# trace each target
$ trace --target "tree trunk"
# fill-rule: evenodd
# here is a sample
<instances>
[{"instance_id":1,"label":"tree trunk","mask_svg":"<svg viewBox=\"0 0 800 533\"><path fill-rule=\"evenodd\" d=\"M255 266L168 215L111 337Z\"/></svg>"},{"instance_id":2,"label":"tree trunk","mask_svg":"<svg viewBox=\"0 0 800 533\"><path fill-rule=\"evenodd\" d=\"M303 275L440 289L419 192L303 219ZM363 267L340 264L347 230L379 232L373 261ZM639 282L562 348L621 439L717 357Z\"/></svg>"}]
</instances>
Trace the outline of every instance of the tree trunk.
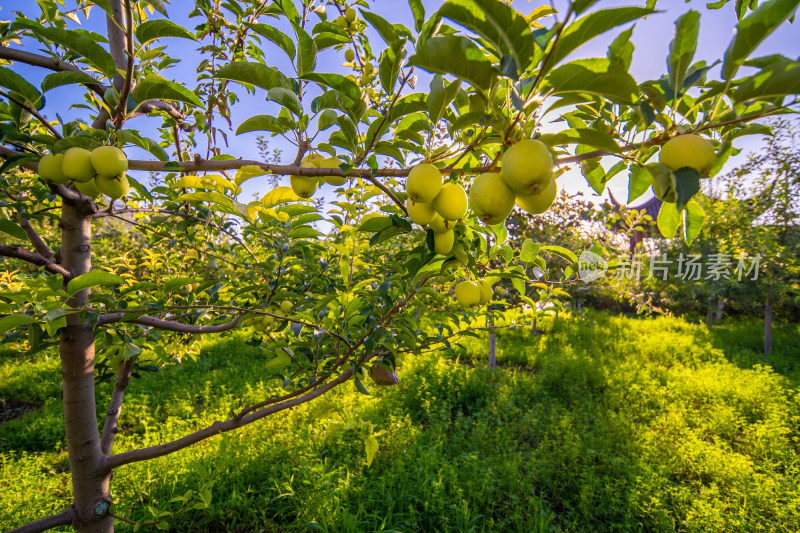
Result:
<instances>
[{"instance_id":1,"label":"tree trunk","mask_svg":"<svg viewBox=\"0 0 800 533\"><path fill-rule=\"evenodd\" d=\"M766 356L772 351L772 329L773 307L772 302L768 300L765 304L764 309L764 355Z\"/></svg>"},{"instance_id":2,"label":"tree trunk","mask_svg":"<svg viewBox=\"0 0 800 533\"><path fill-rule=\"evenodd\" d=\"M537 337L539 333L538 328L538 312L534 310L534 314L532 322L532 334Z\"/></svg>"},{"instance_id":3,"label":"tree trunk","mask_svg":"<svg viewBox=\"0 0 800 533\"><path fill-rule=\"evenodd\" d=\"M73 506L76 515L75 528L82 533L108 533L113 531L113 519L106 515L111 502L110 489L110 473L104 472L95 400L94 371L94 339L92 326L80 318L78 314L70 314L67 318L67 326L61 329L59 349L62 369L64 418L73 492ZM91 270L91 216L97 207L88 202L71 205L65 199L60 224L62 232L61 263L77 277ZM85 308L88 304L89 288L77 293L67 300L66 305L72 308Z\"/></svg>"},{"instance_id":4,"label":"tree trunk","mask_svg":"<svg viewBox=\"0 0 800 533\"><path fill-rule=\"evenodd\" d=\"M722 298L718 300L714 321L716 322L720 322L722 317L723 312L725 305L725 300L726 299Z\"/></svg>"},{"instance_id":5,"label":"tree trunk","mask_svg":"<svg viewBox=\"0 0 800 533\"><path fill-rule=\"evenodd\" d=\"M497 368L496 357L496 338L494 329L489 329L489 345L488 364L488 368L493 370ZM489 311L487 321L488 326L492 327L494 324L493 319L493 315Z\"/></svg>"}]
</instances>

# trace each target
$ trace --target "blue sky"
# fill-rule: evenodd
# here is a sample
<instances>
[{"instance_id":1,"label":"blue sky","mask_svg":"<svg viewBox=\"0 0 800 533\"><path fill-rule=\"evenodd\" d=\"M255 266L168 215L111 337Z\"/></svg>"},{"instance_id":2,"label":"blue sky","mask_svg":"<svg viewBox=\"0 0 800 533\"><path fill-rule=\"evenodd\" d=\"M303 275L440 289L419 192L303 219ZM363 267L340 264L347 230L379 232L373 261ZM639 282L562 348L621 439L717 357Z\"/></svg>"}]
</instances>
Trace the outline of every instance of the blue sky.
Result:
<instances>
[{"instance_id":1,"label":"blue sky","mask_svg":"<svg viewBox=\"0 0 800 533\"><path fill-rule=\"evenodd\" d=\"M639 82L659 77L666 72L666 57L674 29L673 20L692 8L701 13L701 31L695 60L714 61L721 58L733 35L736 19L733 9L734 0L722 10L707 10L704 1L661 0L658 5L660 12L636 22L632 40L636 48L630 73ZM164 74L194 88L196 77L195 68L199 57L195 43L180 39L163 39L160 44L167 45L168 54L183 60ZM781 53L791 57L800 57L800 43L797 26L787 24L768 37L754 54ZM253 114L270 113L277 114L276 105L264 101L263 90L249 96L240 90L242 101L233 108L232 120L234 129L245 119ZM66 119L81 117L85 110L63 111L64 102L81 103L81 97L74 88L64 87L47 93L48 104L44 110L46 116L53 119L57 111ZM370 2L371 9L391 21L413 26L413 19L407 2L403 0L375 0ZM574 57L603 57L611 40L628 25L598 37L575 52ZM236 136L230 131L230 153L238 157L257 158L255 133ZM559 179L560 187L571 193L580 192L599 200L576 170ZM329 48L318 57L318 70L347 73L341 56ZM18 10L32 15L39 10L31 0L13 0L3 2L0 19L12 19L11 11ZM190 27L200 20L188 21L187 1L179 0L167 6L171 20ZM142 117L129 121L128 126L154 137L158 119ZM627 197L627 173L622 173L611 180L608 187L619 200ZM104 33L105 25L102 10L94 7L88 21L81 20L85 28ZM272 65L291 73L289 60L269 43L267 56ZM270 142L271 147L283 149L286 163L294 157L294 147L276 136ZM645 1L602 0L595 5L595 9L632 5L643 5ZM516 0L511 5L524 14L547 2ZM737 141L737 146L749 151L757 149L762 143L759 137L746 137ZM35 84L46 74L39 69L17 66ZM263 183L251 179L242 199L249 199L252 193L263 192ZM441 4L440 0L423 0L427 13L434 12ZM421 72L416 91L425 91L430 77ZM372 31L371 40L376 49L384 43ZM139 158L150 156L131 149L128 156ZM566 1L555 1L555 6L564 12ZM726 168L730 168L737 162L734 158ZM718 68L711 75L718 75Z\"/></svg>"}]
</instances>

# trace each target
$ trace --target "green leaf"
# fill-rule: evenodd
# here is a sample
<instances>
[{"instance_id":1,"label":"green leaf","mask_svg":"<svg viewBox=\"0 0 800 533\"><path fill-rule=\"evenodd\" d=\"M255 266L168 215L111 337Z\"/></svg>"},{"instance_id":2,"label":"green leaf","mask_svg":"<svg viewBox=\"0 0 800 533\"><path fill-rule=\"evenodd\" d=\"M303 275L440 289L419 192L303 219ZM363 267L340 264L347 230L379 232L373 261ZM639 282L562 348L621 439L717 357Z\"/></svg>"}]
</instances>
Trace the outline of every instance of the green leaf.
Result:
<instances>
[{"instance_id":1,"label":"green leaf","mask_svg":"<svg viewBox=\"0 0 800 533\"><path fill-rule=\"evenodd\" d=\"M242 122L236 130L237 135L244 133L255 131L268 131L276 133L282 133L291 129L291 122L282 118L277 118L270 115L255 115Z\"/></svg>"},{"instance_id":2,"label":"green leaf","mask_svg":"<svg viewBox=\"0 0 800 533\"><path fill-rule=\"evenodd\" d=\"M386 43L390 44L397 40L399 36L392 24L382 17L372 12L360 9L361 14L365 20L367 20L375 29Z\"/></svg>"},{"instance_id":3,"label":"green leaf","mask_svg":"<svg viewBox=\"0 0 800 533\"><path fill-rule=\"evenodd\" d=\"M721 74L724 79L731 80L742 64L764 39L792 15L800 4L800 0L769 0L760 4L757 9L738 23L733 39L726 50Z\"/></svg>"},{"instance_id":4,"label":"green leaf","mask_svg":"<svg viewBox=\"0 0 800 533\"><path fill-rule=\"evenodd\" d=\"M671 240L674 236L677 228L681 221L680 212L678 211L675 203L663 202L657 218L657 225L663 237Z\"/></svg>"},{"instance_id":5,"label":"green leaf","mask_svg":"<svg viewBox=\"0 0 800 533\"><path fill-rule=\"evenodd\" d=\"M468 38L461 36L449 35L429 38L417 49L417 53L409 59L409 64L434 73L450 74L461 79L482 90L487 90L493 85L499 74L484 52L480 49Z\"/></svg>"},{"instance_id":6,"label":"green leaf","mask_svg":"<svg viewBox=\"0 0 800 533\"><path fill-rule=\"evenodd\" d=\"M546 250L567 260L571 263L577 263L578 259L577 255L573 252L563 247L554 245L542 245L539 250Z\"/></svg>"},{"instance_id":7,"label":"green leaf","mask_svg":"<svg viewBox=\"0 0 800 533\"><path fill-rule=\"evenodd\" d=\"M41 84L41 89L43 93L57 87L69 84L98 84L99 82L91 76L83 72L65 71L50 73L44 78Z\"/></svg>"},{"instance_id":8,"label":"green leaf","mask_svg":"<svg viewBox=\"0 0 800 533\"><path fill-rule=\"evenodd\" d=\"M683 234L685 242L690 245L699 234L702 228L705 216L705 212L698 202L694 201L690 201L683 212Z\"/></svg>"},{"instance_id":9,"label":"green leaf","mask_svg":"<svg viewBox=\"0 0 800 533\"><path fill-rule=\"evenodd\" d=\"M654 10L641 7L620 7L593 12L577 20L566 27L546 64L543 68L545 73L583 44L603 33L616 27L653 13Z\"/></svg>"},{"instance_id":10,"label":"green leaf","mask_svg":"<svg viewBox=\"0 0 800 533\"><path fill-rule=\"evenodd\" d=\"M338 118L338 114L335 110L331 109L324 109L320 114L318 120L318 130L322 131L328 128L336 123Z\"/></svg>"},{"instance_id":11,"label":"green leaf","mask_svg":"<svg viewBox=\"0 0 800 533\"><path fill-rule=\"evenodd\" d=\"M427 107L432 124L438 123L447 108L454 98L460 87L460 80L450 83L446 87L441 75L437 74L433 78L430 85L430 91L426 101Z\"/></svg>"},{"instance_id":12,"label":"green leaf","mask_svg":"<svg viewBox=\"0 0 800 533\"><path fill-rule=\"evenodd\" d=\"M356 390L360 393L366 395L370 395L369 391L367 389L364 385L362 381L356 376L354 376L354 382Z\"/></svg>"},{"instance_id":13,"label":"green leaf","mask_svg":"<svg viewBox=\"0 0 800 533\"><path fill-rule=\"evenodd\" d=\"M639 91L638 86L632 77L623 69L606 58L593 58L591 59L581 59L560 66L549 73L546 78L546 84L553 94L576 93L595 94L609 99L617 103L628 104L637 103Z\"/></svg>"},{"instance_id":14,"label":"green leaf","mask_svg":"<svg viewBox=\"0 0 800 533\"><path fill-rule=\"evenodd\" d=\"M119 130L117 133L118 138L124 142L129 143L144 149L151 153L161 161L168 161L168 156L163 148L157 141L149 138L140 136L137 131L124 129L126 130Z\"/></svg>"},{"instance_id":15,"label":"green leaf","mask_svg":"<svg viewBox=\"0 0 800 533\"><path fill-rule=\"evenodd\" d=\"M598 195L602 195L607 181L605 170L600 163L600 158L594 158L583 161L581 164L581 173L590 185Z\"/></svg>"},{"instance_id":16,"label":"green leaf","mask_svg":"<svg viewBox=\"0 0 800 533\"><path fill-rule=\"evenodd\" d=\"M227 79L256 86L268 90L274 87L280 87L292 89L290 81L277 68L254 62L233 62L224 66L217 71L216 77L222 79Z\"/></svg>"},{"instance_id":17,"label":"green leaf","mask_svg":"<svg viewBox=\"0 0 800 533\"><path fill-rule=\"evenodd\" d=\"M296 50L293 40L287 35L271 25L258 23L246 23L246 26L250 28L258 34L270 40L283 50L291 60L295 59Z\"/></svg>"},{"instance_id":18,"label":"green leaf","mask_svg":"<svg viewBox=\"0 0 800 533\"><path fill-rule=\"evenodd\" d=\"M353 42L349 36L330 32L323 32L313 36L317 50L319 51L341 44Z\"/></svg>"},{"instance_id":19,"label":"green leaf","mask_svg":"<svg viewBox=\"0 0 800 533\"><path fill-rule=\"evenodd\" d=\"M157 11L166 17L168 16L163 0L141 0L145 3L153 7Z\"/></svg>"},{"instance_id":20,"label":"green leaf","mask_svg":"<svg viewBox=\"0 0 800 533\"><path fill-rule=\"evenodd\" d=\"M153 74L148 76L137 85L132 94L137 103L141 103L151 99L164 100L174 100L184 102L199 107L203 107L203 103L194 92L172 81Z\"/></svg>"},{"instance_id":21,"label":"green leaf","mask_svg":"<svg viewBox=\"0 0 800 533\"><path fill-rule=\"evenodd\" d=\"M13 314L0 318L0 335L4 334L8 331L17 327L35 322L37 321L34 317L23 314Z\"/></svg>"},{"instance_id":22,"label":"green leaf","mask_svg":"<svg viewBox=\"0 0 800 533\"><path fill-rule=\"evenodd\" d=\"M520 259L525 263L532 263L538 254L539 250L539 245L533 243L531 239L525 239L522 246L520 254Z\"/></svg>"},{"instance_id":23,"label":"green leaf","mask_svg":"<svg viewBox=\"0 0 800 533\"><path fill-rule=\"evenodd\" d=\"M71 296L82 290L96 286L121 284L125 281L120 277L114 274L100 270L93 270L75 278L68 282L67 287L67 293Z\"/></svg>"},{"instance_id":24,"label":"green leaf","mask_svg":"<svg viewBox=\"0 0 800 533\"><path fill-rule=\"evenodd\" d=\"M642 196L650 186L653 178L649 171L646 167L641 167L637 165L633 165L630 169L628 191L627 203L630 203Z\"/></svg>"},{"instance_id":25,"label":"green leaf","mask_svg":"<svg viewBox=\"0 0 800 533\"><path fill-rule=\"evenodd\" d=\"M392 225L374 234L370 241L369 245L373 247L391 238L401 234L410 233L411 230L402 226Z\"/></svg>"},{"instance_id":26,"label":"green leaf","mask_svg":"<svg viewBox=\"0 0 800 533\"><path fill-rule=\"evenodd\" d=\"M800 93L800 63L796 61L787 61L783 62L770 64L759 72L739 83L738 87L733 94L733 99L736 103L740 103L756 99L772 99Z\"/></svg>"},{"instance_id":27,"label":"green leaf","mask_svg":"<svg viewBox=\"0 0 800 533\"><path fill-rule=\"evenodd\" d=\"M378 216L367 219L367 220L359 226L357 231L362 232L367 232L374 233L382 230L388 227L393 225L392 219L390 217Z\"/></svg>"},{"instance_id":28,"label":"green leaf","mask_svg":"<svg viewBox=\"0 0 800 533\"><path fill-rule=\"evenodd\" d=\"M379 444L375 436L371 435L364 438L364 442L366 455L366 462L367 466L371 466L372 462L379 449Z\"/></svg>"},{"instance_id":29,"label":"green leaf","mask_svg":"<svg viewBox=\"0 0 800 533\"><path fill-rule=\"evenodd\" d=\"M324 234L308 226L301 226L291 230L288 235L289 238L315 238Z\"/></svg>"},{"instance_id":30,"label":"green leaf","mask_svg":"<svg viewBox=\"0 0 800 533\"><path fill-rule=\"evenodd\" d=\"M96 68L108 78L112 79L118 71L112 55L91 38L77 31L51 27L44 27L30 20L17 18L14 24L30 30L38 36L61 45L83 58L91 65Z\"/></svg>"},{"instance_id":31,"label":"green leaf","mask_svg":"<svg viewBox=\"0 0 800 533\"><path fill-rule=\"evenodd\" d=\"M298 38L297 71L300 76L311 73L316 69L317 47L312 37L302 28L298 26L295 28Z\"/></svg>"},{"instance_id":32,"label":"green leaf","mask_svg":"<svg viewBox=\"0 0 800 533\"><path fill-rule=\"evenodd\" d=\"M302 105L296 93L288 89L281 87L275 87L267 91L267 99L277 103L290 111L296 116L300 116L302 113Z\"/></svg>"},{"instance_id":33,"label":"green leaf","mask_svg":"<svg viewBox=\"0 0 800 533\"><path fill-rule=\"evenodd\" d=\"M156 20L149 20L141 24L136 28L135 33L136 38L141 44L145 44L151 41L167 37L171 37L182 38L192 40L196 40L195 36L185 28L167 19L158 19Z\"/></svg>"},{"instance_id":34,"label":"green leaf","mask_svg":"<svg viewBox=\"0 0 800 533\"><path fill-rule=\"evenodd\" d=\"M425 21L425 10L423 5L422 0L409 0L409 4L414 18L415 24L415 29L418 33L422 28L423 24Z\"/></svg>"},{"instance_id":35,"label":"green leaf","mask_svg":"<svg viewBox=\"0 0 800 533\"><path fill-rule=\"evenodd\" d=\"M277 4L280 9L287 17L293 24L300 24L301 17L294 4L293 0L275 0L275 4Z\"/></svg>"},{"instance_id":36,"label":"green leaf","mask_svg":"<svg viewBox=\"0 0 800 533\"><path fill-rule=\"evenodd\" d=\"M390 95L393 94L403 60L406 56L406 52L405 47L406 43L406 39L398 39L391 44L381 55L378 68L381 84L385 92Z\"/></svg>"},{"instance_id":37,"label":"green leaf","mask_svg":"<svg viewBox=\"0 0 800 533\"><path fill-rule=\"evenodd\" d=\"M330 73L307 73L298 77L308 81L312 81L331 88L335 90L352 101L356 102L361 100L361 91L356 83L340 74Z\"/></svg>"},{"instance_id":38,"label":"green leaf","mask_svg":"<svg viewBox=\"0 0 800 533\"><path fill-rule=\"evenodd\" d=\"M506 3L495 0L447 0L438 11L439 15L447 18L481 36L492 45L495 54L499 59L506 55L512 57L520 69L525 70L530 65L536 45L530 25L523 15L519 13Z\"/></svg>"},{"instance_id":39,"label":"green leaf","mask_svg":"<svg viewBox=\"0 0 800 533\"><path fill-rule=\"evenodd\" d=\"M566 144L580 144L603 150L612 153L619 153L621 149L612 136L604 132L595 129L583 128L574 128L554 134L545 134L540 137L541 141L550 146L554 146Z\"/></svg>"},{"instance_id":40,"label":"green leaf","mask_svg":"<svg viewBox=\"0 0 800 533\"><path fill-rule=\"evenodd\" d=\"M573 0L571 4L573 9L575 10L576 14L580 14L597 2L599 0Z\"/></svg>"},{"instance_id":41,"label":"green leaf","mask_svg":"<svg viewBox=\"0 0 800 533\"><path fill-rule=\"evenodd\" d=\"M27 236L24 230L16 223L11 220L3 218L5 219L0 219L0 232L3 232L17 239L23 240L27 240Z\"/></svg>"},{"instance_id":42,"label":"green leaf","mask_svg":"<svg viewBox=\"0 0 800 533\"><path fill-rule=\"evenodd\" d=\"M26 103L31 104L38 109L42 106L38 105L42 97L37 88L31 84L19 74L5 67L0 66L0 86L4 87L22 96Z\"/></svg>"},{"instance_id":43,"label":"green leaf","mask_svg":"<svg viewBox=\"0 0 800 533\"><path fill-rule=\"evenodd\" d=\"M690 10L675 21L675 35L673 40L670 44L670 52L668 58L668 69L670 85L673 89L673 93L677 93L682 88L687 70L692 63L697 46L697 42L700 26L700 14L694 10Z\"/></svg>"},{"instance_id":44,"label":"green leaf","mask_svg":"<svg viewBox=\"0 0 800 533\"><path fill-rule=\"evenodd\" d=\"M674 172L676 195L676 209L681 212L691 198L700 190L700 182L701 176L695 168L685 167Z\"/></svg>"}]
</instances>

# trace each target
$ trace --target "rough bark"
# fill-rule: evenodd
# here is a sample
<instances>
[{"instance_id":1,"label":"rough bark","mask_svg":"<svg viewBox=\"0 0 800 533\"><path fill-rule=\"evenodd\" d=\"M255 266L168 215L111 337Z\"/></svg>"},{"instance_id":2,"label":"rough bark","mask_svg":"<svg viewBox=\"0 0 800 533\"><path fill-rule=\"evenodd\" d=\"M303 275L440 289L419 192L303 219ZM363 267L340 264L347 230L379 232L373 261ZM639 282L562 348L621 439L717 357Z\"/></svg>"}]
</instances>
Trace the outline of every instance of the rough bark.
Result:
<instances>
[{"instance_id":1,"label":"rough bark","mask_svg":"<svg viewBox=\"0 0 800 533\"><path fill-rule=\"evenodd\" d=\"M715 322L720 322L722 318L723 313L725 306L725 299L721 298L718 302L714 319Z\"/></svg>"},{"instance_id":2,"label":"rough bark","mask_svg":"<svg viewBox=\"0 0 800 533\"><path fill-rule=\"evenodd\" d=\"M764 310L764 355L766 356L770 354L772 350L772 330L773 308L773 303L769 300L765 303Z\"/></svg>"},{"instance_id":3,"label":"rough bark","mask_svg":"<svg viewBox=\"0 0 800 533\"><path fill-rule=\"evenodd\" d=\"M64 418L73 492L74 525L77 531L83 533L108 533L113 531L113 519L106 515L111 499L109 487L110 473L104 472L99 431L96 418L94 375L94 337L92 327L76 313L67 316L67 326L61 329L59 348L62 370ZM62 235L62 265L76 277L91 270L91 217L97 208L90 202L65 202L62 211L61 225ZM73 308L86 308L88 301L89 289L79 292L67 300L66 305Z\"/></svg>"}]
</instances>

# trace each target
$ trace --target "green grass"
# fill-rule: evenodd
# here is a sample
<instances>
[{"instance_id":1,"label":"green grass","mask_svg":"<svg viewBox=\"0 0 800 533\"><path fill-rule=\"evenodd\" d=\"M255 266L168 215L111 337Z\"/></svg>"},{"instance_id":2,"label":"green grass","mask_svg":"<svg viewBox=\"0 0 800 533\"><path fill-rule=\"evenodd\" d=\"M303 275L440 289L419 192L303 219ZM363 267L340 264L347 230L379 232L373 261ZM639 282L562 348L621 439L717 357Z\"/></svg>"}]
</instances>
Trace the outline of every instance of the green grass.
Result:
<instances>
[{"instance_id":1,"label":"green grass","mask_svg":"<svg viewBox=\"0 0 800 533\"><path fill-rule=\"evenodd\" d=\"M327 396L340 410L332 412L324 402L308 405L155 461L120 467L113 480L116 514L141 522L154 519L150 509L177 512L182 504L170 500L213 480L211 508L188 511L168 522L172 531L482 532L614 531L777 532L800 530L800 414L798 325L785 326L775 331L775 351L768 359L762 357L758 323L724 323L713 330L673 318L637 319L591 313L584 317L545 321L542 335L532 336L528 327L497 331L499 372L485 371L486 339L463 338L456 354L430 353L406 358L400 371L401 386L376 390L367 398L348 386ZM168 368L131 382L115 451L163 442L227 416L231 409L275 392L276 385L261 369L267 356L235 339L207 340L200 361ZM4 530L62 509L70 494L60 408L57 362L42 355L29 358L0 353L0 402L25 401L42 407L0 427L0 529ZM366 467L363 435L383 430L374 464ZM342 417L360 421L355 430L330 431ZM97 395L106 399L109 385L104 384ZM117 524L120 531L132 531L132 526Z\"/></svg>"}]
</instances>

